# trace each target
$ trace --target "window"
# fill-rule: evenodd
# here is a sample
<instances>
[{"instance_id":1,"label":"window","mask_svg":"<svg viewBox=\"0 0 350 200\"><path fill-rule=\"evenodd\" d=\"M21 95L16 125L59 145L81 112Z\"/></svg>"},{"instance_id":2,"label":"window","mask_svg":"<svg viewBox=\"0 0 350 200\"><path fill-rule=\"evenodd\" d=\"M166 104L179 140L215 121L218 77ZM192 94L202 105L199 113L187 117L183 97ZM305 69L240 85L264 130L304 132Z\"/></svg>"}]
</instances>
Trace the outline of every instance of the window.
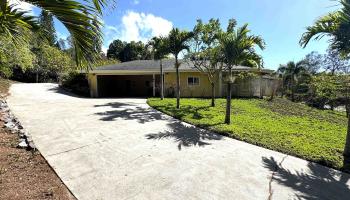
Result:
<instances>
[{"instance_id":1,"label":"window","mask_svg":"<svg viewBox=\"0 0 350 200\"><path fill-rule=\"evenodd\" d=\"M188 86L195 86L199 85L199 77L188 77Z\"/></svg>"}]
</instances>

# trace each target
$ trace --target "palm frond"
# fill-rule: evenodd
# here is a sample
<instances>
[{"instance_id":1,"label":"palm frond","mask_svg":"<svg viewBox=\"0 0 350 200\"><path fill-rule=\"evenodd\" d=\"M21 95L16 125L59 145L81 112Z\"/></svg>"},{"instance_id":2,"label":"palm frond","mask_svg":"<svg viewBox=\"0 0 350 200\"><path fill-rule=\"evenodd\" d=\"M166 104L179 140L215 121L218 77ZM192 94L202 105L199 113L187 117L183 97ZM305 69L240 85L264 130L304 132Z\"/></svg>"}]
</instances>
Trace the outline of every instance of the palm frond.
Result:
<instances>
[{"instance_id":1,"label":"palm frond","mask_svg":"<svg viewBox=\"0 0 350 200\"><path fill-rule=\"evenodd\" d=\"M38 26L37 21L35 17L29 15L28 11L23 11L15 8L16 4L9 5L7 2L0 7L0 34L3 34L11 38L14 43L17 44L21 42L21 40L25 39L26 37L24 33L28 32L28 30L38 29Z\"/></svg>"},{"instance_id":2,"label":"palm frond","mask_svg":"<svg viewBox=\"0 0 350 200\"><path fill-rule=\"evenodd\" d=\"M96 55L94 51L94 43L96 40L96 38L101 41L102 35L100 27L102 24L98 21L95 20L95 16L99 14L102 8L97 5L104 5L105 0L93 1L93 6L83 4L74 0L54 1L30 0L26 0L26 2L30 3L47 11L54 15L67 29L71 36L73 44L75 48L76 54L76 61L77 66L82 67L91 63L96 59Z\"/></svg>"},{"instance_id":3,"label":"palm frond","mask_svg":"<svg viewBox=\"0 0 350 200\"><path fill-rule=\"evenodd\" d=\"M238 65L243 64L247 66L261 68L262 64L262 58L255 51L255 47L257 46L262 49L266 48L265 47L265 43L263 39L259 36L249 35L250 31L248 28L248 24L244 24L242 27L238 28L232 32L221 33L219 39L221 46L223 56L224 54L224 59L226 63L228 68L232 67L234 65Z\"/></svg>"},{"instance_id":4,"label":"palm frond","mask_svg":"<svg viewBox=\"0 0 350 200\"><path fill-rule=\"evenodd\" d=\"M327 15L320 18L315 22L313 26L311 26L307 27L307 31L303 34L301 39L299 43L304 49L313 37L315 40L319 40L323 38L324 36L329 35L327 36L332 36L337 28L339 28L340 22L341 13L339 11L331 13Z\"/></svg>"},{"instance_id":5,"label":"palm frond","mask_svg":"<svg viewBox=\"0 0 350 200\"><path fill-rule=\"evenodd\" d=\"M189 44L187 43L194 35L194 33L192 32L185 31L181 31L177 28L173 28L170 32L168 37L169 51L171 53L176 56L183 50L189 50Z\"/></svg>"}]
</instances>

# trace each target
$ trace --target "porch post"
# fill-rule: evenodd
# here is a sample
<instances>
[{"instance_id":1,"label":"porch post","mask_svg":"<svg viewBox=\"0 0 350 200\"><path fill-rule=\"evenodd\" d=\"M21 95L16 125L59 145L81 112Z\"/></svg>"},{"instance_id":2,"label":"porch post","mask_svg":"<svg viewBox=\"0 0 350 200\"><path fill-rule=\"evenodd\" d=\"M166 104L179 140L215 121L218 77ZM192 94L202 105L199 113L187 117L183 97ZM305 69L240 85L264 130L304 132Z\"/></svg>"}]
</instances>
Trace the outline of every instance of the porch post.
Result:
<instances>
[{"instance_id":1,"label":"porch post","mask_svg":"<svg viewBox=\"0 0 350 200\"><path fill-rule=\"evenodd\" d=\"M155 74L153 74L152 83L153 81L153 96L154 98L156 94L156 90L155 85L156 85L155 80Z\"/></svg>"}]
</instances>

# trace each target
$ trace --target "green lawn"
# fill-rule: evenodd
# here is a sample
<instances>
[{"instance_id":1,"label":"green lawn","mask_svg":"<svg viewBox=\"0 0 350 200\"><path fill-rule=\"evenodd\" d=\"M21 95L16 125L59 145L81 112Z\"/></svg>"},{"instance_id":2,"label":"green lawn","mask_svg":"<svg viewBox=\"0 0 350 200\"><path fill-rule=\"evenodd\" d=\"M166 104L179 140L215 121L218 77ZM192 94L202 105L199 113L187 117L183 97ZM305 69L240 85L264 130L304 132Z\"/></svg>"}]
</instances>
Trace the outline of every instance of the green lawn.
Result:
<instances>
[{"instance_id":1,"label":"green lawn","mask_svg":"<svg viewBox=\"0 0 350 200\"><path fill-rule=\"evenodd\" d=\"M204 127L246 142L282 152L309 160L341 170L343 157L342 154L345 142L347 120L344 113L318 110L298 103L294 103L284 99L276 99L271 102L266 100L254 99L234 99L232 103L232 122L230 126L223 123L225 112L225 99L216 99L217 104L215 108L210 107L210 100L204 99L181 99L181 110L175 109L176 99L166 99L162 101L157 98L151 98L147 101L149 105L163 112L182 120L201 127Z\"/></svg>"}]
</instances>

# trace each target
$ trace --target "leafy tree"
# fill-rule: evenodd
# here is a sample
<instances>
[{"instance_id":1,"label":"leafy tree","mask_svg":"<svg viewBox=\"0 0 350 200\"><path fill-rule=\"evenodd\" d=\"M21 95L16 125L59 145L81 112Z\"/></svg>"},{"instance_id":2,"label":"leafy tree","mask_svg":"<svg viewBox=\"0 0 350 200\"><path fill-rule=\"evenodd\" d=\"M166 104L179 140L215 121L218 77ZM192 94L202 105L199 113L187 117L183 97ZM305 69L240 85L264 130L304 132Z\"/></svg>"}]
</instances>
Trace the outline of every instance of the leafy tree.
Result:
<instances>
[{"instance_id":1,"label":"leafy tree","mask_svg":"<svg viewBox=\"0 0 350 200\"><path fill-rule=\"evenodd\" d=\"M125 62L135 60L147 59L151 59L151 53L147 47L141 41L137 42L133 41L129 42L130 43L123 42L120 40L114 40L110 45L108 50L107 51L107 57L110 59L117 59L121 61L121 62Z\"/></svg>"},{"instance_id":2,"label":"leafy tree","mask_svg":"<svg viewBox=\"0 0 350 200\"><path fill-rule=\"evenodd\" d=\"M24 71L28 69L33 68L33 60L35 59L35 55L30 51L30 47L28 42L24 41L20 41L20 46L14 44L11 38L0 35L0 76L6 77L7 78L11 76L12 74L12 68L15 67L19 67Z\"/></svg>"},{"instance_id":3,"label":"leafy tree","mask_svg":"<svg viewBox=\"0 0 350 200\"><path fill-rule=\"evenodd\" d=\"M313 92L313 101L318 103L320 108L324 109L324 107L327 103L329 105L334 104L341 94L342 85L340 79L341 79L340 75L334 75L325 73L321 73L312 77L311 85Z\"/></svg>"},{"instance_id":4,"label":"leafy tree","mask_svg":"<svg viewBox=\"0 0 350 200\"><path fill-rule=\"evenodd\" d=\"M180 107L180 81L179 68L181 64L179 61L179 53L183 51L184 50L188 50L189 46L188 41L193 37L193 33L192 32L182 31L177 28L173 28L170 32L168 38L169 43L168 44L169 51L175 58L175 66L174 66L176 70L176 97L177 99L176 104L176 108L179 109Z\"/></svg>"},{"instance_id":5,"label":"leafy tree","mask_svg":"<svg viewBox=\"0 0 350 200\"><path fill-rule=\"evenodd\" d=\"M110 44L108 49L107 52L107 58L112 59L116 59L121 61L123 59L121 59L123 54L122 53L126 45L126 42L122 42L122 41L118 39L116 40L115 40Z\"/></svg>"},{"instance_id":6,"label":"leafy tree","mask_svg":"<svg viewBox=\"0 0 350 200\"><path fill-rule=\"evenodd\" d=\"M60 73L67 71L73 64L73 62L69 55L60 50L56 47L55 47L48 45L43 45L41 49L40 49L42 56L37 58L43 59L42 60L38 62L42 64L41 68L42 67L47 71L54 72L58 78Z\"/></svg>"},{"instance_id":7,"label":"leafy tree","mask_svg":"<svg viewBox=\"0 0 350 200\"><path fill-rule=\"evenodd\" d=\"M192 40L192 43L188 57L194 64L195 68L202 72L206 74L211 85L212 95L211 106L214 107L215 105L215 79L218 73L222 67L222 62L220 62L220 52L218 48L219 44L218 35L222 31L220 27L220 23L218 19L210 19L208 23L204 25L201 20L197 20L197 23L193 30L194 36Z\"/></svg>"},{"instance_id":8,"label":"leafy tree","mask_svg":"<svg viewBox=\"0 0 350 200\"><path fill-rule=\"evenodd\" d=\"M295 95L297 87L297 85L303 76L306 76L307 72L306 67L306 63L305 63L302 61L300 61L296 63L292 61L290 61L285 65L281 65L277 71L281 73L282 75L283 86L289 90L291 91L291 97L292 101L295 101Z\"/></svg>"},{"instance_id":9,"label":"leafy tree","mask_svg":"<svg viewBox=\"0 0 350 200\"><path fill-rule=\"evenodd\" d=\"M303 35L299 43L304 47L306 47L310 40L314 37L317 41L326 35L331 37L330 44L330 48L333 49L338 50L342 57L348 57L350 52L350 0L339 0L341 5L341 9L330 13L320 18L311 26L307 27L307 31ZM344 155L344 170L350 170L350 117L348 113L348 126L347 133L346 142L343 155ZM346 106L348 109L350 106L350 102L348 100Z\"/></svg>"},{"instance_id":10,"label":"leafy tree","mask_svg":"<svg viewBox=\"0 0 350 200\"><path fill-rule=\"evenodd\" d=\"M319 72L323 67L324 61L324 56L315 51L310 52L312 53L307 54L303 61L306 65L305 67L306 71L310 74L315 74Z\"/></svg>"},{"instance_id":11,"label":"leafy tree","mask_svg":"<svg viewBox=\"0 0 350 200\"><path fill-rule=\"evenodd\" d=\"M126 44L125 48L123 50L121 61L124 62L128 61L137 60L149 59L151 58L151 54L142 42L140 40L139 42L131 41L131 42Z\"/></svg>"},{"instance_id":12,"label":"leafy tree","mask_svg":"<svg viewBox=\"0 0 350 200\"><path fill-rule=\"evenodd\" d=\"M261 49L265 49L265 43L263 39L259 36L249 35L250 31L248 28L248 24L246 24L241 27L236 29L236 21L232 19L230 21L226 32L221 33L219 38L221 49L228 73L228 79L226 111L225 121L226 125L231 123L231 106L232 84L235 79L232 72L232 67L244 64L250 66L258 66L261 62L261 58L255 51L255 47L257 46Z\"/></svg>"},{"instance_id":13,"label":"leafy tree","mask_svg":"<svg viewBox=\"0 0 350 200\"><path fill-rule=\"evenodd\" d=\"M159 36L161 37L153 37L149 43L147 44L152 47L153 59L155 60L159 60L160 62L160 73L161 87L160 92L161 100L165 99L164 98L164 75L163 71L162 60L169 54L168 45L168 41L166 37L165 37Z\"/></svg>"},{"instance_id":14,"label":"leafy tree","mask_svg":"<svg viewBox=\"0 0 350 200\"><path fill-rule=\"evenodd\" d=\"M39 18L40 30L45 38L47 39L49 45L54 46L56 46L55 45L57 41L57 37L52 14L51 14L45 10L42 10L40 15Z\"/></svg>"},{"instance_id":15,"label":"leafy tree","mask_svg":"<svg viewBox=\"0 0 350 200\"><path fill-rule=\"evenodd\" d=\"M93 67L99 67L109 65L115 64L119 63L119 61L114 59L108 59L105 57L101 56L101 58L97 60L93 63Z\"/></svg>"},{"instance_id":16,"label":"leafy tree","mask_svg":"<svg viewBox=\"0 0 350 200\"><path fill-rule=\"evenodd\" d=\"M350 66L348 60L343 59L337 50L333 49L328 49L327 54L325 57L324 63L324 67L325 71L328 71L332 74L330 75L335 75L335 73L337 73L346 72L347 70Z\"/></svg>"},{"instance_id":17,"label":"leafy tree","mask_svg":"<svg viewBox=\"0 0 350 200\"><path fill-rule=\"evenodd\" d=\"M95 24L91 23L93 16L101 16L103 7L108 5L109 0L95 0L77 1L73 0L57 1L26 0L26 2L34 5L51 14L59 20L68 30L72 38L72 42L76 52L75 54L76 58L76 64L81 67L89 65L92 48L94 44L93 42L96 37L101 38L102 36L100 28L101 23ZM10 5L8 0L2 0L0 3L0 33L10 37L13 41L17 42L22 39L26 39L26 37L19 37L24 36L20 30L24 29L31 30L37 27L36 19L27 12L18 10L14 8L14 5ZM86 10L87 14L83 12ZM90 27L87 30L86 27Z\"/></svg>"}]
</instances>

